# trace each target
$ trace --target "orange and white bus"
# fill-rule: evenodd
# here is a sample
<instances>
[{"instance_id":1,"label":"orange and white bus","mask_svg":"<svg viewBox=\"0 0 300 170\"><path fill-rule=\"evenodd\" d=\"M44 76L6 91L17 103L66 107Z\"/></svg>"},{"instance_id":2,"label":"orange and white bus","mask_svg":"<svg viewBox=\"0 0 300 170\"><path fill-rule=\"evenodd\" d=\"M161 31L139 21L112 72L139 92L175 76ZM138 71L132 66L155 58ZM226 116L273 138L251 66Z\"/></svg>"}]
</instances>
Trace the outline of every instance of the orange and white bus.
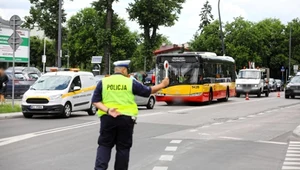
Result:
<instances>
[{"instance_id":1,"label":"orange and white bus","mask_svg":"<svg viewBox=\"0 0 300 170\"><path fill-rule=\"evenodd\" d=\"M235 61L232 57L226 56L218 56L214 53L208 52L187 52L180 54L164 54L156 56L156 84L160 83L166 75L164 67L164 63L167 59L169 63L169 68L168 73L170 81L169 86L163 89L156 94L156 100L166 102L167 104L171 104L177 101L184 102L204 102L211 103L215 98L219 101L227 101L229 97L235 96L235 82L236 78Z\"/></svg>"}]
</instances>

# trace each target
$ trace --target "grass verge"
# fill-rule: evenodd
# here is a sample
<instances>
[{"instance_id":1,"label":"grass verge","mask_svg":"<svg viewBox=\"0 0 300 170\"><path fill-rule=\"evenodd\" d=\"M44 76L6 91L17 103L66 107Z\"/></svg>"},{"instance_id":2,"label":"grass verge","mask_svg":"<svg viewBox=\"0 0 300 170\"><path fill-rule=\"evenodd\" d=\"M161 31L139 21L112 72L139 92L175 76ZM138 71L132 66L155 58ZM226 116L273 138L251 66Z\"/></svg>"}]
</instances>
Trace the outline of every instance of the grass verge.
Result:
<instances>
[{"instance_id":1,"label":"grass verge","mask_svg":"<svg viewBox=\"0 0 300 170\"><path fill-rule=\"evenodd\" d=\"M10 113L17 112L21 112L21 106L19 105L15 105L13 109L11 104L0 104L0 114L3 113Z\"/></svg>"}]
</instances>

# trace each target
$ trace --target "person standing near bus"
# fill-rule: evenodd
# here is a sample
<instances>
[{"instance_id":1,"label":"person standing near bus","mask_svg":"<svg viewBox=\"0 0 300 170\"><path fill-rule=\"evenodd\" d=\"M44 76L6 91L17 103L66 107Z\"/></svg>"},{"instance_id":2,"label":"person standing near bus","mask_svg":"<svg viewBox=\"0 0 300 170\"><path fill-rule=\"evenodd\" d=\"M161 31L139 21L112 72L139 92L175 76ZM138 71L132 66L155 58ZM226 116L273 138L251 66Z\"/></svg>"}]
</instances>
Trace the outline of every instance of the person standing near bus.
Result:
<instances>
[{"instance_id":1,"label":"person standing near bus","mask_svg":"<svg viewBox=\"0 0 300 170\"><path fill-rule=\"evenodd\" d=\"M0 102L2 105L5 101L5 95L7 87L7 84L9 80L8 76L6 75L4 69L2 68L0 68Z\"/></svg>"},{"instance_id":2,"label":"person standing near bus","mask_svg":"<svg viewBox=\"0 0 300 170\"><path fill-rule=\"evenodd\" d=\"M132 140L134 126L138 113L137 105L135 102L135 94L144 97L148 97L152 94L157 92L169 85L169 79L166 78L158 85L150 87L144 85L128 77L128 67L131 60L126 60L124 61L118 61L114 63L115 67L115 73L109 77L103 78L98 84L94 92L92 100L93 105L99 109L98 114L101 122L100 129L100 134L98 140L98 146L95 166L94 170L105 170L108 168L108 164L110 160L112 148L116 145L116 156L114 168L116 170L128 170L130 150L132 144Z\"/></svg>"}]
</instances>

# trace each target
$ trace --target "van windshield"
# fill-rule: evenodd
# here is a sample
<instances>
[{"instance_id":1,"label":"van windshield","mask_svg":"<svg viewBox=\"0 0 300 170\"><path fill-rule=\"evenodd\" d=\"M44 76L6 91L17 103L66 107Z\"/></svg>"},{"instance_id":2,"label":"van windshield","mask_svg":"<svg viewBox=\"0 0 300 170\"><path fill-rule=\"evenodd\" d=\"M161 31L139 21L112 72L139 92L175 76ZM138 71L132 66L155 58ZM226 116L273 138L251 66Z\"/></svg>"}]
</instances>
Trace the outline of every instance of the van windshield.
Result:
<instances>
[{"instance_id":1,"label":"van windshield","mask_svg":"<svg viewBox=\"0 0 300 170\"><path fill-rule=\"evenodd\" d=\"M261 77L261 72L257 71L250 71L246 70L244 71L240 71L238 77L240 79L260 79Z\"/></svg>"},{"instance_id":2,"label":"van windshield","mask_svg":"<svg viewBox=\"0 0 300 170\"><path fill-rule=\"evenodd\" d=\"M70 82L72 77L70 76L42 76L34 83L30 89L33 90L63 90L67 88Z\"/></svg>"}]
</instances>

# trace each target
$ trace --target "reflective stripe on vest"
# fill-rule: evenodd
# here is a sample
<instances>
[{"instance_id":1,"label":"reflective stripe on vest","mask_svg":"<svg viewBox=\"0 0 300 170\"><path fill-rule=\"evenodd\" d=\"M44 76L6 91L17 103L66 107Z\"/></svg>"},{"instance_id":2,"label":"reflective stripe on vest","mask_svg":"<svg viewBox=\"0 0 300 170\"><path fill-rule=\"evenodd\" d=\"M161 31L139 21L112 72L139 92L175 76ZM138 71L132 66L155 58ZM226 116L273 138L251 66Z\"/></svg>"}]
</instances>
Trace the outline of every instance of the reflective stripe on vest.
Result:
<instances>
[{"instance_id":1,"label":"reflective stripe on vest","mask_svg":"<svg viewBox=\"0 0 300 170\"><path fill-rule=\"evenodd\" d=\"M106 107L111 108L117 108L117 111L121 113L123 115L132 116L136 117L138 113L138 108L135 102L135 97L132 91L133 81L132 83L133 80L122 75L113 75L109 77L107 77L102 79L102 102ZM107 113L100 110L98 112L98 116L100 117L105 114Z\"/></svg>"}]
</instances>

